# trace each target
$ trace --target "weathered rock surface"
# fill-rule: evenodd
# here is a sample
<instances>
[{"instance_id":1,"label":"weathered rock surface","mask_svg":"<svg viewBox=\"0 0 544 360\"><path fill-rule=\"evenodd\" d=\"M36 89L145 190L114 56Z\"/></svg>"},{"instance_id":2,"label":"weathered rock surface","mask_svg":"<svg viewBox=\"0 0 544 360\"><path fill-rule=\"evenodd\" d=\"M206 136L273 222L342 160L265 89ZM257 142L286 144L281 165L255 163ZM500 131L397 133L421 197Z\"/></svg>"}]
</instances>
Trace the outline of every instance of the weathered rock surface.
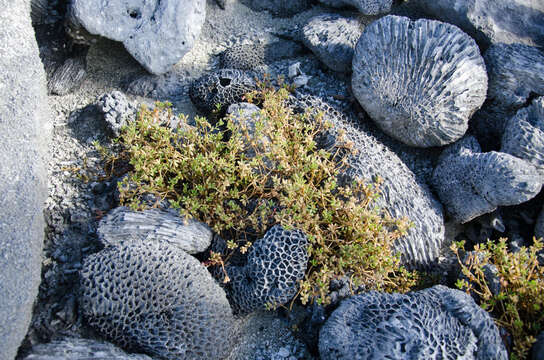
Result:
<instances>
[{"instance_id":1,"label":"weathered rock surface","mask_svg":"<svg viewBox=\"0 0 544 360\"><path fill-rule=\"evenodd\" d=\"M188 359L221 359L229 353L233 340L233 326L234 320L231 309L224 292L214 280L206 269L194 258L178 248L164 243L152 242L142 242L109 247L87 258L81 271L81 283L80 308L89 324L107 339L127 349L131 349L169 360Z\"/></svg>"},{"instance_id":2,"label":"weathered rock surface","mask_svg":"<svg viewBox=\"0 0 544 360\"><path fill-rule=\"evenodd\" d=\"M489 78L488 93L486 102L481 110L477 112L471 122L471 126L478 138L483 144L498 148L496 143L503 136L505 124L519 109L528 105L534 96L544 96L544 53L535 47L518 44L497 44L490 47L484 55Z\"/></svg>"},{"instance_id":3,"label":"weathered rock surface","mask_svg":"<svg viewBox=\"0 0 544 360\"><path fill-rule=\"evenodd\" d=\"M227 266L226 271L231 281L226 284L227 293L235 309L242 313L246 313L257 310L263 310L268 306L274 308L284 304L294 297L298 290L298 282L303 279L307 267L308 255L306 248L308 244L306 236L299 230L285 230L280 225L276 225L267 231L264 237L256 241L250 248L245 266Z\"/></svg>"},{"instance_id":4,"label":"weathered rock surface","mask_svg":"<svg viewBox=\"0 0 544 360\"><path fill-rule=\"evenodd\" d=\"M356 46L353 62L352 88L356 98L370 116L385 133L408 145L418 147L442 146L454 142L463 136L468 128L468 121L475 111L479 109L485 100L487 87L487 76L484 61L474 40L454 26L436 21L422 19L414 22L404 17L386 16L366 27Z\"/></svg>"},{"instance_id":5,"label":"weathered rock surface","mask_svg":"<svg viewBox=\"0 0 544 360\"><path fill-rule=\"evenodd\" d=\"M205 19L206 9L206 0L185 0L181 1L171 0L158 0L148 1L140 0L129 2L117 0L110 0L104 1L74 0L71 9L73 15L82 26L92 34L100 35L123 43L128 52L150 72L154 74L161 74L170 70L193 46L199 35Z\"/></svg>"},{"instance_id":6,"label":"weathered rock surface","mask_svg":"<svg viewBox=\"0 0 544 360\"><path fill-rule=\"evenodd\" d=\"M338 142L338 132L345 132L345 141L352 142L358 153L348 156L349 167L342 176L341 183L349 183L356 179L363 179L371 184L379 177L384 180L380 187L381 195L376 204L387 211L392 216L397 218L406 217L415 224L405 236L397 240L394 245L396 251L400 253L403 261L407 266L424 268L430 266L437 260L444 241L444 220L441 205L425 184L418 182L415 176L406 166L398 156L380 142L360 125L356 116L348 111L343 112L325 103L318 98L307 96L302 96L297 99L292 100L297 111L303 111L309 108L319 111L323 111L325 119L335 126L319 140L319 145L324 148L339 147L344 146L345 142Z\"/></svg>"},{"instance_id":7,"label":"weathered rock surface","mask_svg":"<svg viewBox=\"0 0 544 360\"><path fill-rule=\"evenodd\" d=\"M533 198L540 192L544 178L540 175L535 167L525 161L505 153L497 152L481 153L481 148L474 137L469 136L445 149L433 173L432 184L441 201L454 220L460 223L465 223L481 215L492 212L499 206L507 206L520 204Z\"/></svg>"},{"instance_id":8,"label":"weathered rock surface","mask_svg":"<svg viewBox=\"0 0 544 360\"><path fill-rule=\"evenodd\" d=\"M385 14L390 12L392 6L393 0L318 0L322 3L329 6L341 8L341 7L350 6L357 8L362 14L367 15L376 15Z\"/></svg>"},{"instance_id":9,"label":"weathered rock surface","mask_svg":"<svg viewBox=\"0 0 544 360\"><path fill-rule=\"evenodd\" d=\"M222 69L203 76L192 83L189 92L191 100L197 109L208 115L219 109L227 109L229 105L240 102L245 94L255 89L256 85L254 80L249 72L233 69Z\"/></svg>"},{"instance_id":10,"label":"weathered rock surface","mask_svg":"<svg viewBox=\"0 0 544 360\"><path fill-rule=\"evenodd\" d=\"M544 4L539 0L415 0L414 3L431 16L458 26L475 38L480 43L486 47L493 43L520 43L537 46L544 46Z\"/></svg>"},{"instance_id":11,"label":"weathered rock surface","mask_svg":"<svg viewBox=\"0 0 544 360\"><path fill-rule=\"evenodd\" d=\"M529 107L520 109L513 118L510 119L506 124L505 130L502 139L501 151L525 160L535 166L540 173L544 176L544 96L534 100Z\"/></svg>"},{"instance_id":12,"label":"weathered rock surface","mask_svg":"<svg viewBox=\"0 0 544 360\"><path fill-rule=\"evenodd\" d=\"M30 354L25 357L24 360L91 360L153 360L149 357L142 354L128 354L111 344L106 342L89 339L73 338L65 338L65 339L53 341L46 344L39 344L31 348Z\"/></svg>"},{"instance_id":13,"label":"weathered rock surface","mask_svg":"<svg viewBox=\"0 0 544 360\"><path fill-rule=\"evenodd\" d=\"M255 70L264 65L283 59L290 59L301 55L306 49L300 44L294 41L283 39L278 39L268 43L260 43L238 44L234 45L223 52L220 57L220 67L226 69Z\"/></svg>"},{"instance_id":14,"label":"weathered rock surface","mask_svg":"<svg viewBox=\"0 0 544 360\"><path fill-rule=\"evenodd\" d=\"M45 73L39 57L38 48L31 22L29 0L15 1L0 0L0 42L2 49L0 59L0 130L2 134L0 142L0 204L2 211L0 226L0 341L0 358L14 360L18 348L26 333L31 319L33 304L37 296L41 277L42 248L44 239L45 223L43 213L47 190L46 155L51 132L50 110L48 106Z\"/></svg>"},{"instance_id":15,"label":"weathered rock surface","mask_svg":"<svg viewBox=\"0 0 544 360\"><path fill-rule=\"evenodd\" d=\"M190 254L195 254L205 251L210 245L213 237L213 233L207 225L193 219L182 219L179 215L178 211L171 209L167 211L158 209L150 209L139 212L133 211L125 207L118 207L106 215L100 222L97 232L100 241L107 246L116 246L129 243L143 241L147 242L154 241L171 245L179 248Z\"/></svg>"},{"instance_id":16,"label":"weathered rock surface","mask_svg":"<svg viewBox=\"0 0 544 360\"><path fill-rule=\"evenodd\" d=\"M324 14L313 18L303 27L303 43L326 65L332 70L342 72L350 72L352 69L352 62L355 45L363 32L364 26L356 17L345 17L335 14Z\"/></svg>"},{"instance_id":17,"label":"weathered rock surface","mask_svg":"<svg viewBox=\"0 0 544 360\"><path fill-rule=\"evenodd\" d=\"M77 89L85 79L87 75L86 67L87 67L85 55L76 56L66 59L66 61L54 71L48 82L48 92L55 95L65 95Z\"/></svg>"},{"instance_id":18,"label":"weathered rock surface","mask_svg":"<svg viewBox=\"0 0 544 360\"><path fill-rule=\"evenodd\" d=\"M137 113L138 109L137 105L129 101L123 93L119 91L111 91L113 92L104 94L98 101L97 105L99 110L103 113L105 123L106 121L107 126L114 136L117 137L121 134L121 129L128 124L129 120L134 119Z\"/></svg>"},{"instance_id":19,"label":"weathered rock surface","mask_svg":"<svg viewBox=\"0 0 544 360\"><path fill-rule=\"evenodd\" d=\"M251 8L257 11L262 11L266 10L271 12L274 16L285 17L289 17L306 9L307 9L311 2L311 0L243 0L242 2Z\"/></svg>"},{"instance_id":20,"label":"weathered rock surface","mask_svg":"<svg viewBox=\"0 0 544 360\"><path fill-rule=\"evenodd\" d=\"M508 355L493 319L465 293L439 285L422 291L403 294L393 294L379 293L374 291L354 296L342 302L329 318L320 332L319 350L322 360L400 359L408 360L423 359L450 359L507 360Z\"/></svg>"}]
</instances>

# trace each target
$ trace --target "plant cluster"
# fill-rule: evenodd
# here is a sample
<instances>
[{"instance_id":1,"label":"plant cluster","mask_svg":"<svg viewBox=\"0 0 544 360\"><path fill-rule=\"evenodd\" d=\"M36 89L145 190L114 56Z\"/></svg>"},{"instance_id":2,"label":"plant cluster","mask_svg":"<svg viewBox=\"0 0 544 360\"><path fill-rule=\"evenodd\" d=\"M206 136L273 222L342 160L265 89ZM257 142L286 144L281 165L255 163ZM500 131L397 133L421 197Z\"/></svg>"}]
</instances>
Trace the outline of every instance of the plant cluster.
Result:
<instances>
[{"instance_id":1,"label":"plant cluster","mask_svg":"<svg viewBox=\"0 0 544 360\"><path fill-rule=\"evenodd\" d=\"M538 263L538 252L542 250L544 246L541 240L535 240L533 245L529 247L524 247L517 253L508 252L506 239L500 239L498 243L490 241L482 245L476 245L474 251L470 253L462 260L460 254L464 248L464 242L453 243L452 249L457 255L465 279L458 280L457 285L460 289L476 294L480 299L480 306L494 315L497 325L503 327L513 336L513 351L510 359L525 359L538 334L544 329L544 267ZM493 294L486 279L484 265L493 264L498 271L497 275L500 282L500 290L499 294Z\"/></svg>"},{"instance_id":2,"label":"plant cluster","mask_svg":"<svg viewBox=\"0 0 544 360\"><path fill-rule=\"evenodd\" d=\"M338 148L334 154L318 148L314 138L328 127L322 115L296 114L285 104L288 94L285 88L278 90L263 87L245 97L249 101L259 101L262 109L252 120L252 126L235 121L228 117L212 125L207 119L196 117L194 126L189 126L187 117L181 116L181 126L174 131L162 125L159 120L169 109L163 105L152 110L142 107L136 119L124 129L119 140L123 158L130 162L132 169L120 185L121 202L135 208L145 206L141 196L150 193L179 209L181 216L195 218L209 225L227 241L227 254L212 253L210 263L223 266L229 262L231 253L247 251L252 241L264 234L271 225L279 223L284 227L301 229L309 238L309 263L305 278L300 285L299 296L303 303L314 300L324 304L328 302L329 284L332 279L347 276L354 288L361 286L367 289L405 292L416 283L416 274L401 267L399 256L392 251L393 242L407 230L409 224L406 219L393 219L374 204L379 194L379 184L365 184L360 181L344 187L337 185L337 176L347 166L346 157L352 149Z\"/></svg>"}]
</instances>

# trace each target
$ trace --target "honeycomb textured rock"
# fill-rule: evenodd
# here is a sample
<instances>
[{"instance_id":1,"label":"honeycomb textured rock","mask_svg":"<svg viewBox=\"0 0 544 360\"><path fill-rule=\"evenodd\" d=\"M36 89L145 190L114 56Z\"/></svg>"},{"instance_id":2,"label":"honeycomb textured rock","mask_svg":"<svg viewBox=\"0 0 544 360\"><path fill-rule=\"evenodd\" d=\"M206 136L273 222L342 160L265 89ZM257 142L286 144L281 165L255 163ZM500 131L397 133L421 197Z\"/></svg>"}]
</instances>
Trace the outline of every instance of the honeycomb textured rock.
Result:
<instances>
[{"instance_id":1,"label":"honeycomb textured rock","mask_svg":"<svg viewBox=\"0 0 544 360\"><path fill-rule=\"evenodd\" d=\"M367 26L356 46L353 61L352 89L356 98L370 116L384 132L408 145L418 147L442 146L454 142L463 136L468 128L468 120L482 105L486 97L487 85L487 76L484 61L474 40L453 25L425 19L413 21L405 17L393 16L386 16Z\"/></svg>"},{"instance_id":2,"label":"honeycomb textured rock","mask_svg":"<svg viewBox=\"0 0 544 360\"><path fill-rule=\"evenodd\" d=\"M379 141L358 121L353 113L349 111L341 111L317 98L309 96L302 96L297 99L291 98L290 101L295 110L302 110L310 108L323 112L326 119L334 125L334 129L320 138L318 142L321 147L327 148L335 146L342 146L336 141L338 132L345 132L345 140L353 143L358 153L348 157L349 167L342 175L341 182L345 184L355 179L362 178L371 183L378 176L384 180L381 186L382 194L377 204L388 211L394 217L406 217L415 224L405 236L397 240L394 245L396 251L400 252L404 263L416 267L427 267L433 264L437 259L444 240L444 222L441 205L435 198L428 187L424 184L418 182L415 176L400 159L397 155Z\"/></svg>"},{"instance_id":3,"label":"honeycomb textured rock","mask_svg":"<svg viewBox=\"0 0 544 360\"><path fill-rule=\"evenodd\" d=\"M128 354L111 344L106 342L89 339L73 338L65 338L65 339L53 341L46 344L40 344L32 347L30 354L25 357L24 360L91 360L153 360L149 357L142 354Z\"/></svg>"},{"instance_id":4,"label":"honeycomb textured rock","mask_svg":"<svg viewBox=\"0 0 544 360\"><path fill-rule=\"evenodd\" d=\"M236 44L225 51L221 54L220 63L222 68L230 69L251 70L264 65L265 47L261 44Z\"/></svg>"},{"instance_id":5,"label":"honeycomb textured rock","mask_svg":"<svg viewBox=\"0 0 544 360\"><path fill-rule=\"evenodd\" d=\"M181 249L190 254L194 254L205 251L210 245L213 237L211 229L205 224L193 219L184 219L179 216L179 211L172 209L165 210L157 209L149 209L142 211L133 211L126 207L118 207L110 212L100 221L97 232L100 241L106 246L117 245L128 242L141 241L154 241L165 242Z\"/></svg>"},{"instance_id":6,"label":"honeycomb textured rock","mask_svg":"<svg viewBox=\"0 0 544 360\"><path fill-rule=\"evenodd\" d=\"M194 258L178 248L163 243L153 242L142 242L109 247L87 258L81 271L81 281L80 307L87 322L105 338L127 349L141 352L164 359L220 359L226 356L230 350L233 339L233 321L232 312L224 292L216 283L206 269Z\"/></svg>"},{"instance_id":7,"label":"honeycomb textured rock","mask_svg":"<svg viewBox=\"0 0 544 360\"><path fill-rule=\"evenodd\" d=\"M298 292L298 281L303 279L306 270L308 258L306 237L300 230L286 230L278 224L269 229L263 238L256 241L249 250L246 266L227 266L226 271L231 280L227 285L227 293L235 309L243 314L259 309L263 309L267 306L275 307L286 303Z\"/></svg>"},{"instance_id":8,"label":"honeycomb textured rock","mask_svg":"<svg viewBox=\"0 0 544 360\"><path fill-rule=\"evenodd\" d=\"M535 166L544 177L544 96L534 100L530 106L520 109L513 118L507 122L504 133L502 137L501 152L505 152L522 159L526 160Z\"/></svg>"},{"instance_id":9,"label":"honeycomb textured rock","mask_svg":"<svg viewBox=\"0 0 544 360\"><path fill-rule=\"evenodd\" d=\"M506 360L508 357L498 330L490 316L474 302L470 296L460 291L441 286L436 286L422 291L405 294L387 294L373 291L346 299L332 314L320 331L319 344L319 352L323 360L342 360L391 359L402 360L429 359L444 360L451 359Z\"/></svg>"},{"instance_id":10,"label":"honeycomb textured rock","mask_svg":"<svg viewBox=\"0 0 544 360\"><path fill-rule=\"evenodd\" d=\"M197 109L207 115L211 114L216 109L218 104L225 109L230 105L242 101L243 95L255 89L255 82L251 73L235 69L222 69L203 76L192 83L189 92L191 100Z\"/></svg>"},{"instance_id":11,"label":"honeycomb textured rock","mask_svg":"<svg viewBox=\"0 0 544 360\"><path fill-rule=\"evenodd\" d=\"M508 154L500 152L494 152L482 153L479 145L474 137L469 136L444 150L433 173L431 181L434 188L443 204L454 220L460 223L465 223L481 215L492 212L499 206L507 206L520 204L533 198L540 192L544 180L535 167L525 161Z\"/></svg>"}]
</instances>

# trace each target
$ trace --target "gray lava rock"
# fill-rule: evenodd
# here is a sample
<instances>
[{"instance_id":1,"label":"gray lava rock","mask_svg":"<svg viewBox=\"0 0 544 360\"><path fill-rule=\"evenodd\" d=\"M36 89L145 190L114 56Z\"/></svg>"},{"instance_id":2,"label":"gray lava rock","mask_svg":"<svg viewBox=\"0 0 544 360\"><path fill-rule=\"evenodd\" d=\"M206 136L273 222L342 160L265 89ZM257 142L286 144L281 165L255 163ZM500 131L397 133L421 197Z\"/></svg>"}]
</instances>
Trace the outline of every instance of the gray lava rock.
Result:
<instances>
[{"instance_id":1,"label":"gray lava rock","mask_svg":"<svg viewBox=\"0 0 544 360\"><path fill-rule=\"evenodd\" d=\"M498 330L492 318L474 302L470 296L460 291L438 285L421 291L404 294L387 294L373 291L355 296L346 300L334 311L320 331L319 350L322 360L338 360L393 359L404 360L427 359L451 359L506 360L508 356Z\"/></svg>"},{"instance_id":2,"label":"gray lava rock","mask_svg":"<svg viewBox=\"0 0 544 360\"><path fill-rule=\"evenodd\" d=\"M85 55L68 58L63 64L56 69L48 81L48 87L49 93L57 95L65 95L79 88L82 83L85 79L87 75L87 71L86 54Z\"/></svg>"},{"instance_id":3,"label":"gray lava rock","mask_svg":"<svg viewBox=\"0 0 544 360\"><path fill-rule=\"evenodd\" d=\"M471 122L478 139L485 144L489 143L494 144L503 136L506 122L515 115L520 108L527 106L529 101L536 95L544 95L544 53L536 48L530 46L518 44L497 44L490 47L484 55L489 77L488 98L483 108L477 112Z\"/></svg>"},{"instance_id":4,"label":"gray lava rock","mask_svg":"<svg viewBox=\"0 0 544 360\"><path fill-rule=\"evenodd\" d=\"M88 323L107 339L127 349L131 349L169 360L188 359L220 359L229 354L234 338L232 312L224 292L216 283L206 269L197 260L180 249L164 243L152 242L142 242L109 247L87 258L80 273L81 282L80 308Z\"/></svg>"},{"instance_id":5,"label":"gray lava rock","mask_svg":"<svg viewBox=\"0 0 544 360\"><path fill-rule=\"evenodd\" d=\"M318 139L318 143L322 148L342 147L346 141L352 142L358 153L349 155L348 160L349 167L342 175L340 182L344 185L361 178L372 184L377 177L382 178L381 195L376 204L387 211L390 215L396 218L407 217L414 225L404 237L397 239L394 245L394 250L400 253L404 264L412 267L425 268L433 265L437 260L444 242L445 230L442 206L424 183L419 183L414 175L406 166L397 155L379 141L362 126L354 114L349 111L341 111L325 103L321 99L304 95L297 99L291 99L296 110L301 111L310 108L324 113L324 119L332 123L335 128ZM345 132L345 141L340 143L337 139L339 132Z\"/></svg>"},{"instance_id":6,"label":"gray lava rock","mask_svg":"<svg viewBox=\"0 0 544 360\"><path fill-rule=\"evenodd\" d=\"M226 271L230 279L226 285L228 295L234 308L239 312L246 313L265 308L268 306L274 308L286 303L298 292L298 281L303 279L307 267L308 255L306 248L308 244L306 236L300 230L285 230L278 224L269 229L263 238L256 241L250 248L245 266L227 266Z\"/></svg>"},{"instance_id":7,"label":"gray lava rock","mask_svg":"<svg viewBox=\"0 0 544 360\"><path fill-rule=\"evenodd\" d=\"M533 346L531 350L531 360L540 360L544 359L544 331L543 331L538 335L537 340L533 345Z\"/></svg>"},{"instance_id":8,"label":"gray lava rock","mask_svg":"<svg viewBox=\"0 0 544 360\"><path fill-rule=\"evenodd\" d=\"M195 254L205 251L210 245L213 237L213 233L207 225L193 219L182 220L177 211L173 209L167 211L158 209L150 209L139 212L133 211L125 207L118 207L106 215L100 222L97 231L99 240L107 246L111 245L115 246L136 241L153 241L164 242L181 249L190 254Z\"/></svg>"},{"instance_id":9,"label":"gray lava rock","mask_svg":"<svg viewBox=\"0 0 544 360\"><path fill-rule=\"evenodd\" d=\"M367 15L376 15L385 14L390 12L392 6L393 0L318 0L323 4L334 7L339 7L351 6L357 8L362 14Z\"/></svg>"},{"instance_id":10,"label":"gray lava rock","mask_svg":"<svg viewBox=\"0 0 544 360\"><path fill-rule=\"evenodd\" d=\"M539 174L536 168L525 161L508 154L499 152L482 153L479 145L474 137L467 137L457 143L445 149L433 173L432 184L440 199L455 221L465 223L481 215L492 212L499 206L507 206L520 204L533 198L540 192L544 179Z\"/></svg>"},{"instance_id":11,"label":"gray lava rock","mask_svg":"<svg viewBox=\"0 0 544 360\"><path fill-rule=\"evenodd\" d=\"M0 59L0 130L2 134L0 141L0 204L2 211L0 226L0 358L14 360L18 348L26 333L31 319L33 306L41 279L42 250L44 238L45 223L43 214L45 201L48 195L46 170L48 146L51 135L52 122L47 96L45 72L39 56L38 47L31 22L29 0L16 1L0 0L0 41L2 52Z\"/></svg>"},{"instance_id":12,"label":"gray lava rock","mask_svg":"<svg viewBox=\"0 0 544 360\"><path fill-rule=\"evenodd\" d=\"M428 14L441 20L458 26L473 37L486 48L489 44L507 43L521 43L536 46L544 46L544 3L538 0L414 0L411 2Z\"/></svg>"},{"instance_id":13,"label":"gray lava rock","mask_svg":"<svg viewBox=\"0 0 544 360\"><path fill-rule=\"evenodd\" d=\"M206 9L206 0L200 0L156 0L148 1L140 0L128 2L119 0L73 0L71 11L79 23L92 34L100 35L123 43L128 52L150 72L154 74L161 74L170 70L193 46L199 35L205 19Z\"/></svg>"},{"instance_id":14,"label":"gray lava rock","mask_svg":"<svg viewBox=\"0 0 544 360\"><path fill-rule=\"evenodd\" d=\"M312 0L243 0L242 2L251 8L257 11L263 11L265 10L269 11L274 15L280 17L289 17L300 12L306 10L309 6Z\"/></svg>"},{"instance_id":15,"label":"gray lava rock","mask_svg":"<svg viewBox=\"0 0 544 360\"><path fill-rule=\"evenodd\" d=\"M544 238L544 207L543 207L540 213L536 222L535 227L534 234L536 238Z\"/></svg>"},{"instance_id":16,"label":"gray lava rock","mask_svg":"<svg viewBox=\"0 0 544 360\"><path fill-rule=\"evenodd\" d=\"M24 360L87 360L91 359L96 360L153 360L149 357L142 354L128 354L111 344L106 342L89 339L73 338L65 338L65 339L53 341L49 343L36 345L32 347L30 354L25 357Z\"/></svg>"},{"instance_id":17,"label":"gray lava rock","mask_svg":"<svg viewBox=\"0 0 544 360\"><path fill-rule=\"evenodd\" d=\"M345 17L335 14L325 14L311 18L309 22L303 27L303 43L326 65L332 70L342 72L351 72L355 45L363 32L364 26L356 17Z\"/></svg>"},{"instance_id":18,"label":"gray lava rock","mask_svg":"<svg viewBox=\"0 0 544 360\"><path fill-rule=\"evenodd\" d=\"M534 100L530 106L520 109L513 118L507 122L502 139L502 143L501 152L505 152L522 159L526 160L536 167L544 177L544 96Z\"/></svg>"},{"instance_id":19,"label":"gray lava rock","mask_svg":"<svg viewBox=\"0 0 544 360\"><path fill-rule=\"evenodd\" d=\"M487 76L484 61L474 40L454 26L436 21L424 19L413 21L404 17L386 16L367 26L356 46L353 62L352 88L356 98L370 116L385 133L410 146L420 147L441 146L454 142L464 135L468 127L468 121L475 111L479 109L485 100L487 87Z\"/></svg>"},{"instance_id":20,"label":"gray lava rock","mask_svg":"<svg viewBox=\"0 0 544 360\"><path fill-rule=\"evenodd\" d=\"M226 109L229 105L240 102L245 94L257 88L251 73L233 69L222 69L203 76L192 83L189 92L190 97L195 107L207 115L211 114L216 111L218 105L222 108Z\"/></svg>"},{"instance_id":21,"label":"gray lava rock","mask_svg":"<svg viewBox=\"0 0 544 360\"><path fill-rule=\"evenodd\" d=\"M104 94L98 101L97 105L99 110L103 113L105 122L115 137L118 137L121 133L121 129L126 125L127 125L130 119L134 119L137 113L138 109L136 105L128 100L124 94L118 91L111 91L113 92Z\"/></svg>"}]
</instances>

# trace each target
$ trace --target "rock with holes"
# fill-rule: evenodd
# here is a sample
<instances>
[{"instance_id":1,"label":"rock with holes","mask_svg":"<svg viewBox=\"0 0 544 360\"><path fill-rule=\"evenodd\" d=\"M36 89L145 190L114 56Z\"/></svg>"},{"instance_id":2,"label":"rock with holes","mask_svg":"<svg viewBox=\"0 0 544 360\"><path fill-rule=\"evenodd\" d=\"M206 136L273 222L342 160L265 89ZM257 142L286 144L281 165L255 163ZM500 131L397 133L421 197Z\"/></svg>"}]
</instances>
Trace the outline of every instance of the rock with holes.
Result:
<instances>
[{"instance_id":1,"label":"rock with holes","mask_svg":"<svg viewBox=\"0 0 544 360\"><path fill-rule=\"evenodd\" d=\"M269 43L261 43L237 44L229 48L222 53L220 57L220 67L226 69L253 70L257 70L265 64L272 63L282 59L290 59L301 55L305 50L303 46L297 42L286 39L279 39Z\"/></svg>"},{"instance_id":2,"label":"rock with holes","mask_svg":"<svg viewBox=\"0 0 544 360\"><path fill-rule=\"evenodd\" d=\"M534 47L518 44L497 44L490 47L484 55L489 77L489 86L487 100L483 108L475 114L470 124L483 147L498 148L501 144L497 144L503 135L506 122L515 115L518 110L528 105L533 98L538 95L544 95L544 52Z\"/></svg>"},{"instance_id":3,"label":"rock with holes","mask_svg":"<svg viewBox=\"0 0 544 360\"><path fill-rule=\"evenodd\" d=\"M298 282L303 279L307 267L308 255L306 248L308 244L306 236L299 230L286 230L278 224L269 229L263 238L256 241L249 250L247 262L244 266L227 266L226 271L231 280L226 285L227 293L234 307L238 312L245 313L269 307L273 308L286 303L298 292Z\"/></svg>"},{"instance_id":4,"label":"rock with holes","mask_svg":"<svg viewBox=\"0 0 544 360\"><path fill-rule=\"evenodd\" d=\"M341 8L342 7L349 6L357 8L362 14L367 15L376 15L385 14L390 12L392 6L393 0L318 0L322 3L329 6Z\"/></svg>"},{"instance_id":5,"label":"rock with holes","mask_svg":"<svg viewBox=\"0 0 544 360\"><path fill-rule=\"evenodd\" d=\"M122 128L127 125L130 120L135 118L138 108L135 103L129 101L123 93L119 91L113 91L110 93L106 93L98 100L97 107L103 113L106 124L109 129L115 137L118 137L121 133Z\"/></svg>"},{"instance_id":6,"label":"rock with holes","mask_svg":"<svg viewBox=\"0 0 544 360\"><path fill-rule=\"evenodd\" d=\"M537 219L535 226L534 234L536 238L544 238L544 207L543 207Z\"/></svg>"},{"instance_id":7,"label":"rock with holes","mask_svg":"<svg viewBox=\"0 0 544 360\"><path fill-rule=\"evenodd\" d=\"M55 340L45 344L39 344L32 347L29 355L25 356L23 360L87 360L91 359L96 360L153 360L149 357L142 354L128 354L111 344L103 341L89 339L75 338L66 338L59 340Z\"/></svg>"},{"instance_id":8,"label":"rock with holes","mask_svg":"<svg viewBox=\"0 0 544 360\"><path fill-rule=\"evenodd\" d=\"M97 231L99 239L105 246L115 245L119 245L136 241L154 241L163 242L179 248L190 254L195 254L205 251L210 245L213 237L213 233L207 225L193 219L183 219L179 216L179 212L173 209L166 210L156 209L149 209L139 212L133 211L126 207L118 207L106 215L100 222Z\"/></svg>"},{"instance_id":9,"label":"rock with holes","mask_svg":"<svg viewBox=\"0 0 544 360\"><path fill-rule=\"evenodd\" d=\"M432 266L437 260L441 249L444 243L445 231L443 214L441 205L424 183L419 183L415 176L395 153L374 137L359 121L354 113L348 110L343 111L332 106L315 97L304 95L297 98L290 98L291 105L295 111L303 111L310 108L324 113L324 119L330 122L334 127L316 139L319 146L333 151L337 148L342 148L347 142L352 143L358 153L349 155L347 159L349 166L342 174L339 180L343 186L355 180L362 179L369 183L373 183L379 176L383 181L380 187L381 195L375 204L396 218L406 217L415 225L408 230L406 235L396 240L394 247L395 251L399 252L404 264L411 267L424 268ZM339 141L338 133L344 133L344 140Z\"/></svg>"},{"instance_id":10,"label":"rock with holes","mask_svg":"<svg viewBox=\"0 0 544 360\"><path fill-rule=\"evenodd\" d=\"M334 311L320 331L319 342L319 352L322 360L356 360L385 359L410 360L422 359L437 360L452 359L507 360L508 356L498 330L492 318L474 302L470 296L463 292L438 285L421 291L404 294L388 294L373 291L357 295L343 301L339 307Z\"/></svg>"},{"instance_id":11,"label":"rock with holes","mask_svg":"<svg viewBox=\"0 0 544 360\"><path fill-rule=\"evenodd\" d=\"M325 14L311 18L309 22L303 27L303 43L326 65L332 70L342 72L350 72L352 68L352 61L354 52L354 48L364 28L363 24L355 17L345 17L335 14Z\"/></svg>"},{"instance_id":12,"label":"rock with holes","mask_svg":"<svg viewBox=\"0 0 544 360\"><path fill-rule=\"evenodd\" d=\"M474 40L453 25L425 19L413 21L405 17L387 16L374 22L366 28L356 46L353 62L352 86L355 97L378 126L389 135L410 146L421 147L442 146L456 141L464 135L468 127L468 121L475 111L479 109L485 100L487 87L487 76L484 61Z\"/></svg>"},{"instance_id":13,"label":"rock with holes","mask_svg":"<svg viewBox=\"0 0 544 360\"><path fill-rule=\"evenodd\" d=\"M153 0L149 1L139 0L132 1L110 0L73 0L71 10L75 18L89 33L103 36L123 43L128 52L150 72L154 74L161 74L170 70L193 46L199 35L205 19L206 7L206 0Z\"/></svg>"},{"instance_id":14,"label":"rock with holes","mask_svg":"<svg viewBox=\"0 0 544 360\"><path fill-rule=\"evenodd\" d=\"M458 26L477 40L485 48L491 44L504 43L521 43L536 46L544 46L544 3L540 0L412 0L411 5L416 5L428 14L441 20Z\"/></svg>"},{"instance_id":15,"label":"rock with holes","mask_svg":"<svg viewBox=\"0 0 544 360\"><path fill-rule=\"evenodd\" d=\"M520 109L513 118L510 119L506 124L505 130L502 139L501 151L525 160L529 162L537 168L540 173L544 176L544 97L539 97L532 102L530 106Z\"/></svg>"},{"instance_id":16,"label":"rock with holes","mask_svg":"<svg viewBox=\"0 0 544 360\"><path fill-rule=\"evenodd\" d=\"M229 354L233 340L233 318L231 309L224 292L216 283L206 269L197 260L180 249L169 244L157 242L133 242L107 248L87 258L80 273L80 308L89 325L105 338L128 350L135 350L164 359L220 359Z\"/></svg>"},{"instance_id":17,"label":"rock with holes","mask_svg":"<svg viewBox=\"0 0 544 360\"><path fill-rule=\"evenodd\" d=\"M240 102L245 94L257 88L251 73L233 69L222 69L203 76L192 83L189 92L191 100L197 109L207 115L219 109L227 109L229 105Z\"/></svg>"},{"instance_id":18,"label":"rock with holes","mask_svg":"<svg viewBox=\"0 0 544 360\"><path fill-rule=\"evenodd\" d=\"M508 206L520 204L534 198L540 191L544 180L535 167L525 161L508 154L500 152L481 153L481 148L474 137L469 136L444 150L433 173L432 184L440 199L455 221L465 223L479 216L493 211L500 206Z\"/></svg>"},{"instance_id":19,"label":"rock with holes","mask_svg":"<svg viewBox=\"0 0 544 360\"><path fill-rule=\"evenodd\" d=\"M251 8L257 11L267 11L271 12L274 16L283 17L289 17L307 9L311 3L311 0L243 0L242 2Z\"/></svg>"}]
</instances>

